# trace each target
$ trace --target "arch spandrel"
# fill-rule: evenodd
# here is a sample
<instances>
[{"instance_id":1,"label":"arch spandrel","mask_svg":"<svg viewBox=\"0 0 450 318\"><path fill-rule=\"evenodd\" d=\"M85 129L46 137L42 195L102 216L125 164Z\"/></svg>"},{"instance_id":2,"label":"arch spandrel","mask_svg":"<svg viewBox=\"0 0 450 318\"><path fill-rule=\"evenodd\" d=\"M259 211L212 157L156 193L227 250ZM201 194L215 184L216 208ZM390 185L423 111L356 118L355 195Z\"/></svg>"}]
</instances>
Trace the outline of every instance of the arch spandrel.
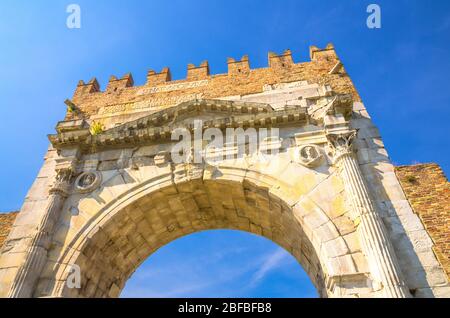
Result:
<instances>
[{"instance_id":1,"label":"arch spandrel","mask_svg":"<svg viewBox=\"0 0 450 318\"><path fill-rule=\"evenodd\" d=\"M272 240L293 254L308 273L322 295L334 296L331 291L325 292L326 276L338 276L341 272L353 274L357 273L351 251L328 216L315 202L308 198L309 193L286 191L294 185L282 181L283 172L279 173L269 164L256 166L262 171L268 166L266 175L246 161L236 168L225 162L223 166L213 167L221 173L213 173L209 167L189 167L189 171L198 170L193 174L174 181L173 171L177 168L168 163L150 171L159 171L157 175L152 174L145 178L141 170L138 178L133 178L138 172L130 168L114 172L102 172L102 185L88 196L69 198L64 208L68 212L78 199L78 215L70 216L71 238L68 232L60 249L61 257L57 262L57 281L65 282L63 278L67 271L64 265L81 263L80 268L103 268L100 266L88 265L84 262L93 257L93 250L101 251L105 244L120 233L117 244L125 244L110 255L122 255L116 251L128 251L124 238L134 233L146 233L135 238L135 244L144 244L133 248L135 260L128 263L124 274L114 285L113 290L120 291L128 277L145 258L159 247L178 237L203 230L226 228L245 231L260 235ZM296 174L301 179L303 175L316 175L317 184L308 186L310 194L329 178L323 172L317 173L286 159L286 165L281 165L281 170ZM130 255L110 261L115 264L128 260ZM66 291L56 284L55 293ZM97 204L88 204L95 199ZM107 261L107 255L100 258ZM104 264L105 269L112 266ZM160 218L151 218L155 214Z\"/></svg>"},{"instance_id":2,"label":"arch spandrel","mask_svg":"<svg viewBox=\"0 0 450 318\"><path fill-rule=\"evenodd\" d=\"M280 132L284 139L274 140L269 146L279 143L276 154L267 153L261 158L260 153L224 159L214 164L172 163L169 152L171 144L144 145L131 149L103 150L83 156L84 167L96 167L101 181L98 187L89 193L75 193L67 198L60 221L55 239L61 257L52 259L53 264L44 276L57 278L41 289L51 291L53 296L74 296L76 291L65 289L64 281L72 263L93 272L83 276L85 280L80 296L117 296L129 276L144 259L161 246L178 237L203 230L227 228L250 232L272 240L293 254L309 275L322 296L349 296L357 293L350 288L340 290L344 278L358 281L367 288L362 292L371 293L371 286L363 269L365 260L361 255L358 238L349 234L355 232L355 226L344 219L346 212L342 183L330 161L323 146L323 137L317 145L305 145L314 151L318 159L300 161L297 139L292 137L293 130L285 129ZM145 120L125 125L140 128ZM115 272L106 273L99 269L115 267ZM314 135L318 134L318 129L313 127ZM113 128L122 133L123 128Z\"/></svg>"}]
</instances>

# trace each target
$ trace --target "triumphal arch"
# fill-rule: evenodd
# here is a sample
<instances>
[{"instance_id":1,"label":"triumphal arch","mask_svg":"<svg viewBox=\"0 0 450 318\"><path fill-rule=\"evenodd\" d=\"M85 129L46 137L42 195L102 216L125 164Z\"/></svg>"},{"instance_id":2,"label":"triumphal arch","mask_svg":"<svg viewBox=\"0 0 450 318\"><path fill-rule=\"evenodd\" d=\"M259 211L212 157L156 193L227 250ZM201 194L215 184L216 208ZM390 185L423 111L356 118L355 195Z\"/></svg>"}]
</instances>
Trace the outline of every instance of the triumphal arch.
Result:
<instances>
[{"instance_id":1,"label":"triumphal arch","mask_svg":"<svg viewBox=\"0 0 450 318\"><path fill-rule=\"evenodd\" d=\"M130 73L121 78L111 77L105 90L101 90L95 78L86 83L80 80L72 99L66 100L67 114L49 137L50 145L41 170L29 192L0 253L0 297L117 297L130 276L145 259L160 247L184 235L208 229L236 229L263 236L278 244L292 254L307 273L321 297L442 297L450 294L446 268L436 255L433 240L407 199L385 149L381 138L332 45L322 49L310 47L310 62L294 63L289 50L280 55L269 52L267 68L251 69L246 55L241 60L228 59L227 74L210 75L207 61L197 66L189 64L186 79L172 81L169 69L148 72L146 85L135 87ZM78 272L81 284L69 284L68 280ZM173 139L180 131L183 138Z\"/></svg>"}]
</instances>

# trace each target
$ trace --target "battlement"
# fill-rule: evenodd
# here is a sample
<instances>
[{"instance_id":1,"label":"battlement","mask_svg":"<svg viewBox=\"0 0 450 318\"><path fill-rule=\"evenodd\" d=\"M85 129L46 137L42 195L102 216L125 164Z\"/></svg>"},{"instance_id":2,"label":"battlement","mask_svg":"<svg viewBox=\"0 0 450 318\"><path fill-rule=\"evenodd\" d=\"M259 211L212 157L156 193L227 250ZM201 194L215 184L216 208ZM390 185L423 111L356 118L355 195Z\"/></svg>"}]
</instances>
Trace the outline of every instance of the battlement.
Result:
<instances>
[{"instance_id":1,"label":"battlement","mask_svg":"<svg viewBox=\"0 0 450 318\"><path fill-rule=\"evenodd\" d=\"M86 83L82 80L79 81L76 89L73 97L98 92L100 91L100 87L98 82L96 78L94 77L87 83Z\"/></svg>"},{"instance_id":2,"label":"battlement","mask_svg":"<svg viewBox=\"0 0 450 318\"><path fill-rule=\"evenodd\" d=\"M113 92L124 88L131 87L135 84L134 83L131 73L129 73L120 79L119 79L112 75L110 78L108 85L106 89L107 92Z\"/></svg>"},{"instance_id":3,"label":"battlement","mask_svg":"<svg viewBox=\"0 0 450 318\"><path fill-rule=\"evenodd\" d=\"M335 51L334 45L330 42L326 47L325 49L321 49L315 46L310 46L310 57L312 61L329 60L339 60L339 59Z\"/></svg>"},{"instance_id":4,"label":"battlement","mask_svg":"<svg viewBox=\"0 0 450 318\"><path fill-rule=\"evenodd\" d=\"M231 76L236 76L248 74L250 70L249 60L248 55L244 55L239 61L237 61L233 58L229 57L227 60L228 68L228 75Z\"/></svg>"},{"instance_id":5,"label":"battlement","mask_svg":"<svg viewBox=\"0 0 450 318\"><path fill-rule=\"evenodd\" d=\"M193 64L188 64L187 73L187 80L189 81L193 81L200 80L208 78L210 74L208 61L204 61L197 67Z\"/></svg>"},{"instance_id":6,"label":"battlement","mask_svg":"<svg viewBox=\"0 0 450 318\"><path fill-rule=\"evenodd\" d=\"M147 81L145 86L155 86L170 83L168 82L195 81L211 78L209 65L208 61L203 61L198 67L193 64L188 64L187 69L187 75L185 79L172 81L171 73L168 67L163 68L159 74L153 70L149 70L147 74ZM279 70L287 69L295 65L292 55L291 50L287 49L281 54L277 54L273 52L268 52L268 68ZM248 75L251 70L248 55L244 55L240 60L236 60L230 57L227 60L228 70L228 74L218 74L213 76L227 75L232 77ZM315 46L310 46L310 52L311 62L323 60L338 60L333 44L328 44L325 49L320 49ZM113 75L111 76L105 92L113 92L124 89L129 87L133 87L134 83L131 73L129 73L120 79ZM100 86L95 77L86 83L80 79L75 94L77 96L100 92Z\"/></svg>"},{"instance_id":7,"label":"battlement","mask_svg":"<svg viewBox=\"0 0 450 318\"><path fill-rule=\"evenodd\" d=\"M150 86L163 84L170 81L171 81L171 75L170 70L168 67L164 67L160 73L157 73L153 70L149 70L147 74L147 85L152 85Z\"/></svg>"},{"instance_id":8,"label":"battlement","mask_svg":"<svg viewBox=\"0 0 450 318\"><path fill-rule=\"evenodd\" d=\"M294 64L291 51L289 49L284 51L282 55L277 55L276 53L270 52L269 51L268 58L269 67L282 69L283 68L287 68L293 65Z\"/></svg>"},{"instance_id":9,"label":"battlement","mask_svg":"<svg viewBox=\"0 0 450 318\"><path fill-rule=\"evenodd\" d=\"M149 111L172 106L184 101L201 98L223 98L229 96L235 96L262 93L264 87L280 83L302 81L312 83L329 84L337 93L352 94L358 100L358 96L350 80L346 74L332 44L328 44L325 48L321 49L315 46L310 47L310 61L295 63L291 50L286 50L280 54L272 52L268 53L268 66L260 68L251 68L249 56L245 55L238 59L230 57L227 60L228 73L218 74L211 74L208 61L204 61L198 65L188 64L186 78L173 81L169 67L165 67L159 72L148 70L146 83L140 86L134 86L133 76L129 73L122 77L111 76L104 90L100 90L100 85L95 77L88 82L80 81L70 102L77 111L66 114L66 119L89 118L94 114L96 119L127 112L130 107L137 111ZM137 105L128 106L132 103Z\"/></svg>"}]
</instances>

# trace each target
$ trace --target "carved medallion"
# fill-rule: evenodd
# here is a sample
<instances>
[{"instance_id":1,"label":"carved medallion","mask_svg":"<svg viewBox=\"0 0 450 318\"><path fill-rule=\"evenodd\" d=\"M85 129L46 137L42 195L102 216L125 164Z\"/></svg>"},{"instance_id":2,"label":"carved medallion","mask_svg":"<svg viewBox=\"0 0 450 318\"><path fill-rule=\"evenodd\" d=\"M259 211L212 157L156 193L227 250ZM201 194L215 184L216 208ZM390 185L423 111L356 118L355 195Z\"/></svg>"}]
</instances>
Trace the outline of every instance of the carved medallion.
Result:
<instances>
[{"instance_id":1,"label":"carved medallion","mask_svg":"<svg viewBox=\"0 0 450 318\"><path fill-rule=\"evenodd\" d=\"M298 160L302 165L309 167L315 167L319 165L323 157L323 156L320 149L317 145L310 144L306 144L308 145L304 145L300 146L297 154Z\"/></svg>"},{"instance_id":2,"label":"carved medallion","mask_svg":"<svg viewBox=\"0 0 450 318\"><path fill-rule=\"evenodd\" d=\"M98 172L92 171L88 171L90 172L85 172L80 175L76 180L75 184L76 190L80 193L84 193L91 192L97 188L100 185L101 181L101 174Z\"/></svg>"}]
</instances>

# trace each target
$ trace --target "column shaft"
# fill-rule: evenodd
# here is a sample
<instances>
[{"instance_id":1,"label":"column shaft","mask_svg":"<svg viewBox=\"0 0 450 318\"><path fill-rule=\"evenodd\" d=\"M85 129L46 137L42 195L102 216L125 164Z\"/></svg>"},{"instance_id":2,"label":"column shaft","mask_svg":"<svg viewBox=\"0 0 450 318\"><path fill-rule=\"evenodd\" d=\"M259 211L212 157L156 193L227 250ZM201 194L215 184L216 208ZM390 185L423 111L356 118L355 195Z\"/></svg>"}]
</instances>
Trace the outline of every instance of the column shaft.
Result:
<instances>
[{"instance_id":1,"label":"column shaft","mask_svg":"<svg viewBox=\"0 0 450 318\"><path fill-rule=\"evenodd\" d=\"M358 231L363 251L367 258L369 263L370 270L374 280L382 285L382 290L385 297L410 297L409 292L405 284L391 243L382 219L376 210L370 196L358 163L352 151L352 143L353 139L356 135L356 131L351 131L346 133L328 135L331 147L334 151L335 163L339 165L347 196L357 217L359 218Z\"/></svg>"},{"instance_id":2,"label":"column shaft","mask_svg":"<svg viewBox=\"0 0 450 318\"><path fill-rule=\"evenodd\" d=\"M52 234L54 229L54 225L57 221L67 195L66 191L70 177L66 174L62 177L59 173L56 183L50 191L49 202L42 218L38 226L37 231L32 239L30 247L26 255L24 263L20 266L9 292L8 297L21 298L32 297L36 285L47 260L47 254L51 241Z\"/></svg>"},{"instance_id":3,"label":"column shaft","mask_svg":"<svg viewBox=\"0 0 450 318\"><path fill-rule=\"evenodd\" d=\"M360 218L360 223L358 227L359 234L365 253L369 260L369 264L372 273L378 281L382 283L385 297L408 297L408 293L401 277L399 266L396 261L394 251L385 229L383 221L376 211L372 203L357 162L351 153L342 155L340 159L343 179L346 191L357 214Z\"/></svg>"}]
</instances>

